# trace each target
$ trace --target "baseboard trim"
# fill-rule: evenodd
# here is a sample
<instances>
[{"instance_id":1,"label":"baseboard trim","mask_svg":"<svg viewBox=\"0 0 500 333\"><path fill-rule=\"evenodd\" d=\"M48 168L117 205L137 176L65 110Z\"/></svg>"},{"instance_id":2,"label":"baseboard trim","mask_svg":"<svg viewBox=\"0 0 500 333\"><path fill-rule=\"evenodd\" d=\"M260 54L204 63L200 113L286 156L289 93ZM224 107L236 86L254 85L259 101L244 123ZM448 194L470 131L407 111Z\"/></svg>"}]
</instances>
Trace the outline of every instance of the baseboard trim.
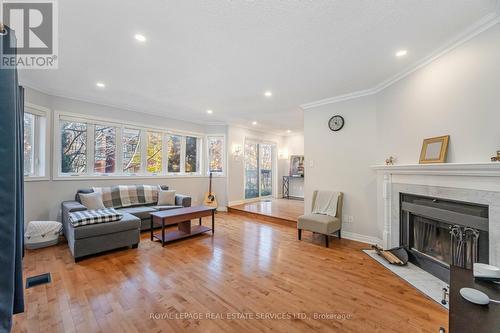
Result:
<instances>
[{"instance_id":1,"label":"baseboard trim","mask_svg":"<svg viewBox=\"0 0 500 333\"><path fill-rule=\"evenodd\" d=\"M346 238L347 239L361 242L371 244L376 244L381 245L383 241L379 238L371 236L364 235L356 233L346 231L342 231L341 234L342 238Z\"/></svg>"}]
</instances>

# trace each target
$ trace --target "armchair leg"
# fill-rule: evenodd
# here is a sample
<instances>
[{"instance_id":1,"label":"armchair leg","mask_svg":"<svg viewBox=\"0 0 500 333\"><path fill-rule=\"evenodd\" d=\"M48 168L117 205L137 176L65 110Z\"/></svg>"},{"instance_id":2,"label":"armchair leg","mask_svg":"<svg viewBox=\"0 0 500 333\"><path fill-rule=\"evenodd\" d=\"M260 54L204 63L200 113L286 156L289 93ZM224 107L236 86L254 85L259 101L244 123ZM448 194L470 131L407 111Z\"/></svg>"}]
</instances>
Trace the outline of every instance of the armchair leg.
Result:
<instances>
[{"instance_id":1,"label":"armchair leg","mask_svg":"<svg viewBox=\"0 0 500 333\"><path fill-rule=\"evenodd\" d=\"M341 239L341 229L339 229L338 232L338 238Z\"/></svg>"},{"instance_id":2,"label":"armchair leg","mask_svg":"<svg viewBox=\"0 0 500 333\"><path fill-rule=\"evenodd\" d=\"M302 229L298 229L298 240L301 240Z\"/></svg>"},{"instance_id":3,"label":"armchair leg","mask_svg":"<svg viewBox=\"0 0 500 333\"><path fill-rule=\"evenodd\" d=\"M329 236L327 235L325 235L325 245L328 249L329 245Z\"/></svg>"}]
</instances>

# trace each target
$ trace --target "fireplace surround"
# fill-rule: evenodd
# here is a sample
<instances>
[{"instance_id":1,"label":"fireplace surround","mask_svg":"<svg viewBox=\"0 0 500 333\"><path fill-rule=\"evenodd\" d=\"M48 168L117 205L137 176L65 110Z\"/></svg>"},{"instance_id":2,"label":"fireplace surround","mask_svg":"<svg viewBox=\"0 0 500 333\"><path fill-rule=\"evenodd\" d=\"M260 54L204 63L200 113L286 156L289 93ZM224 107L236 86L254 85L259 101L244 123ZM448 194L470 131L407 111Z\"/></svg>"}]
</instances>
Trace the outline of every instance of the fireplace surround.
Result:
<instances>
[{"instance_id":1,"label":"fireplace surround","mask_svg":"<svg viewBox=\"0 0 500 333\"><path fill-rule=\"evenodd\" d=\"M388 248L400 246L401 236L401 195L405 194L471 204L486 207L488 212L488 263L500 267L500 163L445 163L425 165L414 164L389 166L381 165L370 167L377 173L377 224L379 232L380 243L384 248Z\"/></svg>"},{"instance_id":2,"label":"fireplace surround","mask_svg":"<svg viewBox=\"0 0 500 333\"><path fill-rule=\"evenodd\" d=\"M409 260L413 263L444 281L449 282L449 272L450 264L471 269L474 262L489 263L488 206L477 204L403 193L400 193L400 245L406 249L409 255Z\"/></svg>"}]
</instances>

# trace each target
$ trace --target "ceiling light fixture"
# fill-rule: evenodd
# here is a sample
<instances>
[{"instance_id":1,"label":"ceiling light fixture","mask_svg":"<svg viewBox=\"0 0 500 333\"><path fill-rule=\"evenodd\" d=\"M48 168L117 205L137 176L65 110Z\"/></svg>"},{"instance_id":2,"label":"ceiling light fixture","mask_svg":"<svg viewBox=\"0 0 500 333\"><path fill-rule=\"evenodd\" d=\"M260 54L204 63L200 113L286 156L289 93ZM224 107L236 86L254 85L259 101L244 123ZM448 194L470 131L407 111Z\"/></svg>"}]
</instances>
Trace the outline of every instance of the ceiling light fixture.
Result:
<instances>
[{"instance_id":1,"label":"ceiling light fixture","mask_svg":"<svg viewBox=\"0 0 500 333\"><path fill-rule=\"evenodd\" d=\"M210 109L206 111L208 115L209 114L213 114L213 110L210 110Z\"/></svg>"},{"instance_id":2,"label":"ceiling light fixture","mask_svg":"<svg viewBox=\"0 0 500 333\"><path fill-rule=\"evenodd\" d=\"M285 132L289 133L293 132L289 129Z\"/></svg>"},{"instance_id":3,"label":"ceiling light fixture","mask_svg":"<svg viewBox=\"0 0 500 333\"><path fill-rule=\"evenodd\" d=\"M395 57L402 57L407 55L408 51L406 50L400 50L398 51L397 51L395 55L397 56Z\"/></svg>"},{"instance_id":4,"label":"ceiling light fixture","mask_svg":"<svg viewBox=\"0 0 500 333\"><path fill-rule=\"evenodd\" d=\"M272 96L272 92L271 91L267 91L263 94L267 97L271 97Z\"/></svg>"},{"instance_id":5,"label":"ceiling light fixture","mask_svg":"<svg viewBox=\"0 0 500 333\"><path fill-rule=\"evenodd\" d=\"M143 35L138 33L134 35L134 37L137 41L142 42L146 42L146 37Z\"/></svg>"},{"instance_id":6,"label":"ceiling light fixture","mask_svg":"<svg viewBox=\"0 0 500 333\"><path fill-rule=\"evenodd\" d=\"M252 124L252 125L256 126L254 125L257 125L257 121L253 121Z\"/></svg>"},{"instance_id":7,"label":"ceiling light fixture","mask_svg":"<svg viewBox=\"0 0 500 333\"><path fill-rule=\"evenodd\" d=\"M97 82L96 85L98 88L105 88L106 87L105 83L101 82Z\"/></svg>"}]
</instances>

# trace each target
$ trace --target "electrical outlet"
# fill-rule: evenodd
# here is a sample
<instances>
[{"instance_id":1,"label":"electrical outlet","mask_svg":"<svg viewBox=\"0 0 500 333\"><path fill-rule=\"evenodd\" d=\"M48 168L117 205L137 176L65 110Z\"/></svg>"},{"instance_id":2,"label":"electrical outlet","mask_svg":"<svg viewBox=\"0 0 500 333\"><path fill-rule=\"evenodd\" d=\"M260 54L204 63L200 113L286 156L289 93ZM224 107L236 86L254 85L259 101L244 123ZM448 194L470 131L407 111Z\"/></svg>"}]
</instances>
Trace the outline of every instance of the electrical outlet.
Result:
<instances>
[{"instance_id":1,"label":"electrical outlet","mask_svg":"<svg viewBox=\"0 0 500 333\"><path fill-rule=\"evenodd\" d=\"M348 214L344 215L343 216L343 222L346 223L353 223L354 221L354 217L350 215L346 215Z\"/></svg>"}]
</instances>

